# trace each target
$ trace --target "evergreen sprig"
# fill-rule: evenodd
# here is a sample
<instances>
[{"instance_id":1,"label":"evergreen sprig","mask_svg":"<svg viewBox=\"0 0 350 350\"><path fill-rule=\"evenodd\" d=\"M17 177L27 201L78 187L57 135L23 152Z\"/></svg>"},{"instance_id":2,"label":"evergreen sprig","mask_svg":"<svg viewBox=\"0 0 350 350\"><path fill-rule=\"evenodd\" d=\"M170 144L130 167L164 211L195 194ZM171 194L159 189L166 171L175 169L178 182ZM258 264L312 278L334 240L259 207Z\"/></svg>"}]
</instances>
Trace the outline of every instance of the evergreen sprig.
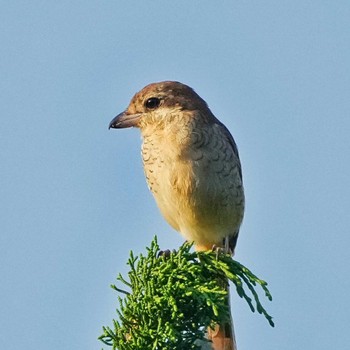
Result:
<instances>
[{"instance_id":1,"label":"evergreen sprig","mask_svg":"<svg viewBox=\"0 0 350 350\"><path fill-rule=\"evenodd\" d=\"M265 316L271 326L274 326L272 318L261 305L255 286L260 285L263 289L267 298L273 300L265 282L258 278L248 269L236 261L229 255L212 252L191 252L192 244L184 243L179 250L161 255L156 236L147 250L147 256L141 254L136 258L132 251L127 264L130 265L129 280L124 279L121 274L116 278L130 290L126 291L114 285L110 286L117 291L124 294L124 298L118 297L119 301L118 320L113 320L114 328L103 327L103 334L98 338L105 344L119 350L169 350L180 349L184 350L195 349L200 349L198 341L205 341L206 328L215 324L229 321L230 313L227 301L227 279L231 280L235 285L238 295L247 301L252 311L256 310ZM244 286L248 288L252 298L247 295Z\"/></svg>"}]
</instances>

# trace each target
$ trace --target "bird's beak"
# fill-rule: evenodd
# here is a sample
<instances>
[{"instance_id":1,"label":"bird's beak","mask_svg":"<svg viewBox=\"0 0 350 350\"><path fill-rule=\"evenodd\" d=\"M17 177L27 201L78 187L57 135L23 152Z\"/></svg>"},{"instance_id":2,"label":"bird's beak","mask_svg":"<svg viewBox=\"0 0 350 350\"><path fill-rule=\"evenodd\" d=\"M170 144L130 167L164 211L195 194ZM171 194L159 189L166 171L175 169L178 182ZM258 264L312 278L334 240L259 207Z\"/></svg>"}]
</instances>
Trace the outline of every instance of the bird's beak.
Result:
<instances>
[{"instance_id":1,"label":"bird's beak","mask_svg":"<svg viewBox=\"0 0 350 350\"><path fill-rule=\"evenodd\" d=\"M112 128L125 128L137 126L138 123L141 117L141 113L135 114L128 114L124 111L116 116L110 123L109 125L109 129Z\"/></svg>"}]
</instances>

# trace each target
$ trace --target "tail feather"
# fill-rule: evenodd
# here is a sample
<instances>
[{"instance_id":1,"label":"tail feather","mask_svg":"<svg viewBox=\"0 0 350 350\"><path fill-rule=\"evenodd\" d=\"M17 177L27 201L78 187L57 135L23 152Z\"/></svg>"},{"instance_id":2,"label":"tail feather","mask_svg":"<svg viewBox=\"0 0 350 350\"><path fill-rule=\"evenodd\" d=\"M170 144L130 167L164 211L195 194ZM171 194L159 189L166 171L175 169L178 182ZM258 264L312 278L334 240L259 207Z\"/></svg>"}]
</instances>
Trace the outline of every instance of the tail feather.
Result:
<instances>
[{"instance_id":1,"label":"tail feather","mask_svg":"<svg viewBox=\"0 0 350 350\"><path fill-rule=\"evenodd\" d=\"M212 341L212 350L237 350L236 342L235 337L232 316L230 311L230 322L221 325L217 324L214 330L209 328L208 329L208 339ZM229 295L228 297L228 304L229 302Z\"/></svg>"},{"instance_id":2,"label":"tail feather","mask_svg":"<svg viewBox=\"0 0 350 350\"><path fill-rule=\"evenodd\" d=\"M212 350L237 350L232 316L230 304L230 300L229 285L227 280L226 287L228 292L227 297L228 308L230 313L230 322L223 324L217 324L214 329L208 328L207 332L208 336L208 339L212 341ZM238 234L238 230L234 235L225 237L222 246L225 253L230 253L233 257L235 247L237 242ZM205 250L209 250L213 247L206 246L202 247L196 246L196 251Z\"/></svg>"}]
</instances>

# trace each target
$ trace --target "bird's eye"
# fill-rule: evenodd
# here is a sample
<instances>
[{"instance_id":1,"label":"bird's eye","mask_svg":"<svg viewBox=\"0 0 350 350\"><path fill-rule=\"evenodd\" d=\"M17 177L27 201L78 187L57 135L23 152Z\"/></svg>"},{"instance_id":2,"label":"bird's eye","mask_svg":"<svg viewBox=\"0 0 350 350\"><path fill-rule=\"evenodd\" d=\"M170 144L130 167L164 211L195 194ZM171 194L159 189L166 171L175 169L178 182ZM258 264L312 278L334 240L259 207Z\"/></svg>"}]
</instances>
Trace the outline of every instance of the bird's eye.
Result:
<instances>
[{"instance_id":1,"label":"bird's eye","mask_svg":"<svg viewBox=\"0 0 350 350\"><path fill-rule=\"evenodd\" d=\"M155 109L159 106L160 102L160 99L155 97L154 97L147 99L145 103L145 107L148 109Z\"/></svg>"}]
</instances>

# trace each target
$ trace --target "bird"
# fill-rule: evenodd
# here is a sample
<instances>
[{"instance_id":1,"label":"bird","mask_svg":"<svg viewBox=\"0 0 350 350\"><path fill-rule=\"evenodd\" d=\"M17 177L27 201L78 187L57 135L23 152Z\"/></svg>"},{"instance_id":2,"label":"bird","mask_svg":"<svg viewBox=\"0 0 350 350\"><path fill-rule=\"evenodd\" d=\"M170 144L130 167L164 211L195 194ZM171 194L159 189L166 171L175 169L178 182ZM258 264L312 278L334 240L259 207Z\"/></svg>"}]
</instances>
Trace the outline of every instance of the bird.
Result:
<instances>
[{"instance_id":1,"label":"bird","mask_svg":"<svg viewBox=\"0 0 350 350\"><path fill-rule=\"evenodd\" d=\"M140 129L143 142L141 151L146 181L161 213L169 224L188 241L193 243L196 251L204 251L219 247L227 253L234 254L240 227L243 219L245 203L241 164L237 147L233 137L225 125L216 118L206 103L191 87L176 81L163 81L147 85L133 96L127 108L110 122L109 128L117 129L135 127ZM215 335L219 343L224 343L219 338L232 337L222 326L212 338L214 349L234 349L235 345L228 347L214 345Z\"/></svg>"}]
</instances>

